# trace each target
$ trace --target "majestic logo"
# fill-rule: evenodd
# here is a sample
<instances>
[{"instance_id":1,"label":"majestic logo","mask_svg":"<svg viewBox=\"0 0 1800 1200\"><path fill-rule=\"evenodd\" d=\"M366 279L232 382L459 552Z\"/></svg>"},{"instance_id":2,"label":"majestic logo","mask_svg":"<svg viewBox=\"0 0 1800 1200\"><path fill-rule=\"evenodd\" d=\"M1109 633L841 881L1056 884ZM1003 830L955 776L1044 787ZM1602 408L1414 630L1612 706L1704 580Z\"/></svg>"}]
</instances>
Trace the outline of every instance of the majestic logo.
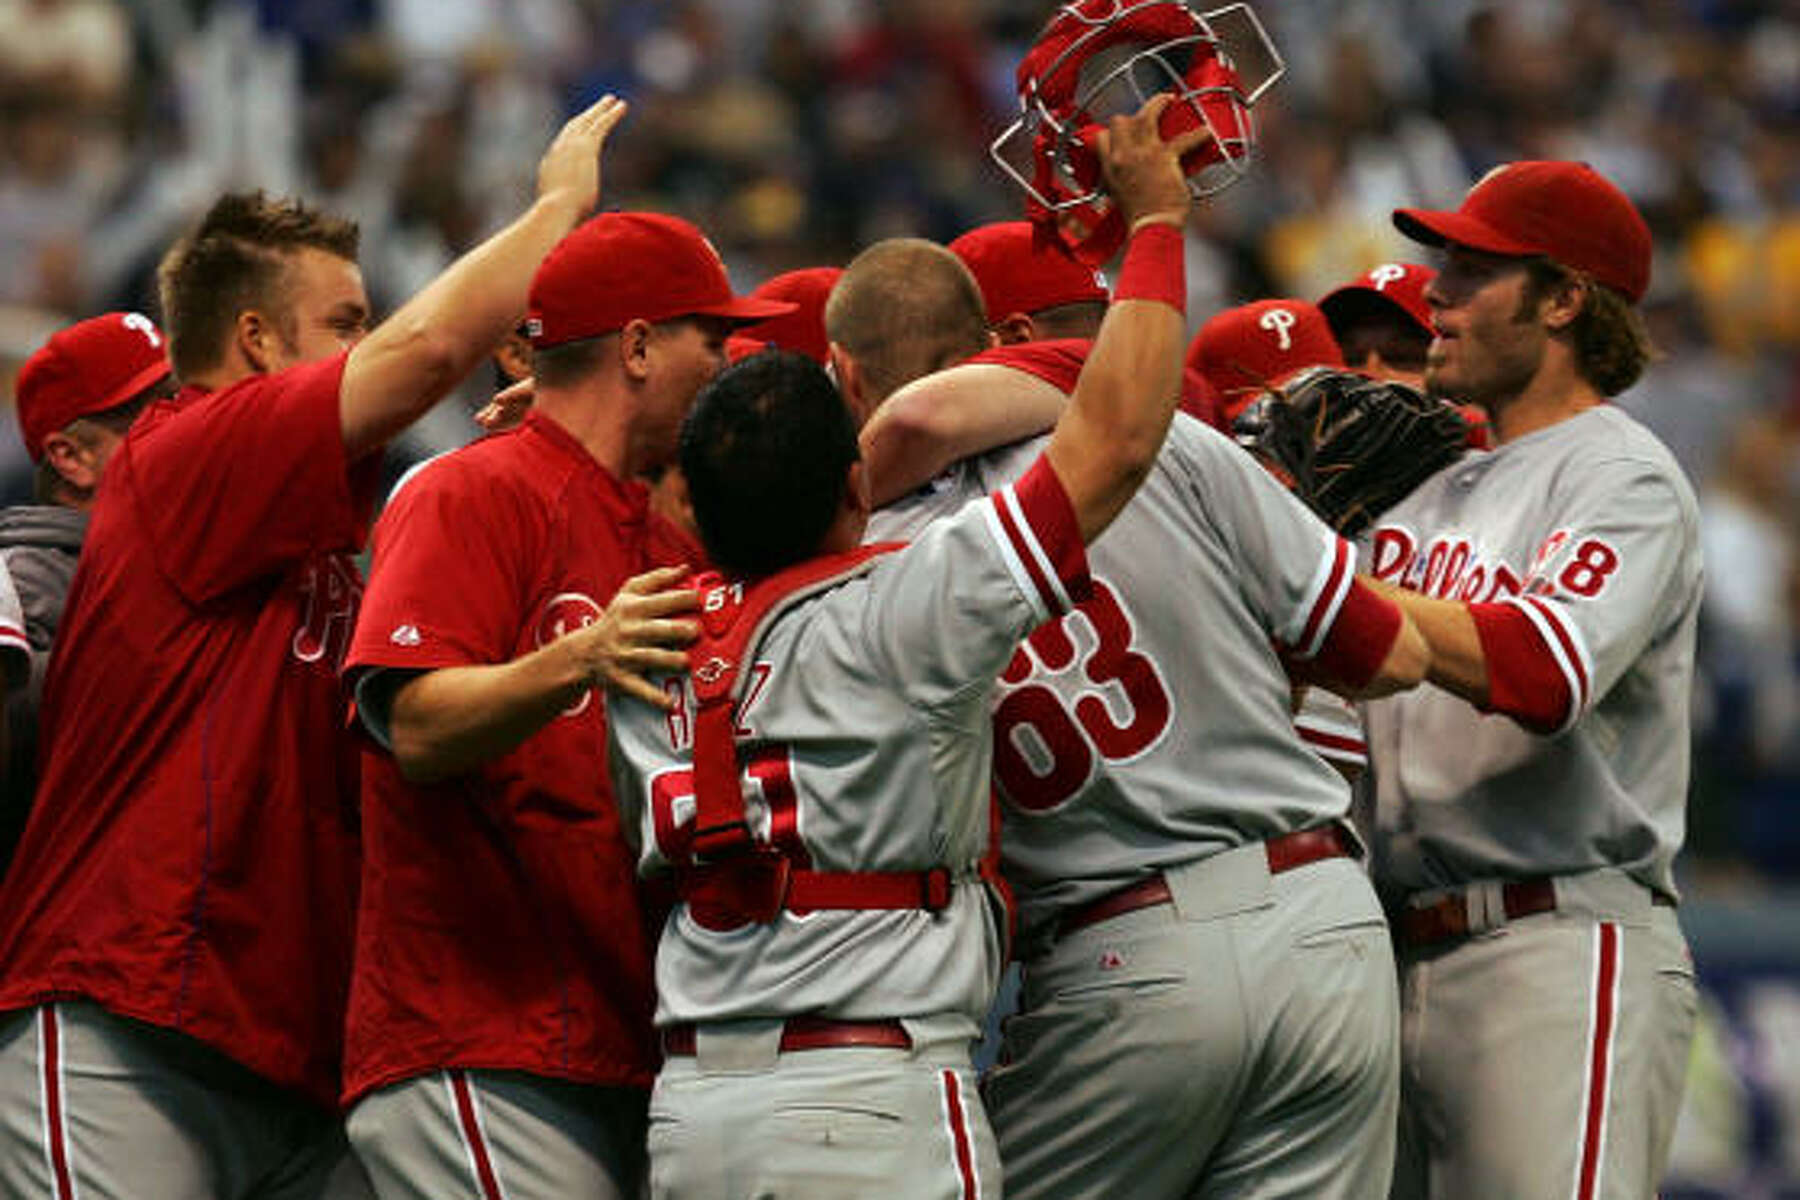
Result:
<instances>
[{"instance_id":1,"label":"majestic logo","mask_svg":"<svg viewBox=\"0 0 1800 1200\"><path fill-rule=\"evenodd\" d=\"M709 685L717 682L730 668L730 664L720 656L714 656L692 672L696 678L701 682Z\"/></svg>"},{"instance_id":2,"label":"majestic logo","mask_svg":"<svg viewBox=\"0 0 1800 1200\"><path fill-rule=\"evenodd\" d=\"M405 647L415 647L420 645L422 641L422 636L416 625L406 623L398 626L390 633L389 639L392 644Z\"/></svg>"},{"instance_id":3,"label":"majestic logo","mask_svg":"<svg viewBox=\"0 0 1800 1200\"><path fill-rule=\"evenodd\" d=\"M1285 352L1292 348L1292 340L1288 331L1297 323L1297 317L1293 311L1281 308L1271 308L1263 313L1258 320L1258 327L1274 334L1277 338L1279 350Z\"/></svg>"},{"instance_id":4,"label":"majestic logo","mask_svg":"<svg viewBox=\"0 0 1800 1200\"><path fill-rule=\"evenodd\" d=\"M1369 273L1368 278L1374 289L1379 292L1384 291L1387 285L1400 282L1406 278L1407 270L1402 264L1386 263L1373 268Z\"/></svg>"},{"instance_id":5,"label":"majestic logo","mask_svg":"<svg viewBox=\"0 0 1800 1200\"><path fill-rule=\"evenodd\" d=\"M585 594L577 592L557 593L546 601L534 628L534 646L540 648L568 634L592 624L601 616L602 608L595 600ZM591 689L583 693L578 701L562 712L561 716L575 716L584 711L592 701L593 693Z\"/></svg>"}]
</instances>

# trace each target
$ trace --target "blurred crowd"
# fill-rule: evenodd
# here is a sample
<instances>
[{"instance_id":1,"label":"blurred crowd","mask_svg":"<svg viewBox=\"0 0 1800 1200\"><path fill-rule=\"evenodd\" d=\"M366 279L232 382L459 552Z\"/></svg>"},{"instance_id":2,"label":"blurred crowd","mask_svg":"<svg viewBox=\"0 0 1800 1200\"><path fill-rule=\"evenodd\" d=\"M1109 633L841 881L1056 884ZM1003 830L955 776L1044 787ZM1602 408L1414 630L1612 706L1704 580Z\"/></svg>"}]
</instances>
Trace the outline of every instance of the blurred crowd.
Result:
<instances>
[{"instance_id":1,"label":"blurred crowd","mask_svg":"<svg viewBox=\"0 0 1800 1200\"><path fill-rule=\"evenodd\" d=\"M151 309L150 268L174 234L223 188L257 187L310 198L361 223L364 265L378 308L409 295L518 208L529 191L544 128L605 90L633 100L632 125L609 156L608 194L619 205L683 213L713 234L741 289L791 267L842 263L869 241L902 233L948 240L977 223L1017 214L1020 200L986 156L989 143L1015 111L1012 70L1052 5L1037 0L0 0L0 369L7 374L59 324L107 308ZM1666 358L1622 401L1671 444L1703 495L1709 581L1689 863L1707 881L1800 876L1800 825L1784 809L1800 788L1800 677L1796 665L1796 531L1800 460L1800 4L1787 0L1291 0L1258 7L1286 61L1287 75L1258 110L1265 152L1261 168L1197 215L1193 315L1269 294L1313 297L1365 267L1409 253L1386 217L1396 204L1451 205L1489 166L1513 158L1583 158L1628 189L1657 232L1659 261L1647 312ZM469 439L468 394L416 428L402 454L419 456ZM21 446L0 438L0 499L25 499L31 474Z\"/></svg>"}]
</instances>

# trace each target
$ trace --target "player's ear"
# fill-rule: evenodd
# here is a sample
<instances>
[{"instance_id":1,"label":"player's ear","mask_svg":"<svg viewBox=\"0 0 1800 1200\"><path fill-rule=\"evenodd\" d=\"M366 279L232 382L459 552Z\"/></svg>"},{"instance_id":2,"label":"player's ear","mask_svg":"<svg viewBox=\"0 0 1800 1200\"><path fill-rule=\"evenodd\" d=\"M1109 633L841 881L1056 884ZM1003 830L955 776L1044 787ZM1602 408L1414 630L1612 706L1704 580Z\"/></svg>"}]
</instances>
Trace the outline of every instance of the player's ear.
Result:
<instances>
[{"instance_id":1,"label":"player's ear","mask_svg":"<svg viewBox=\"0 0 1800 1200\"><path fill-rule=\"evenodd\" d=\"M635 382L641 382L648 378L650 370L650 351L653 338L653 329L649 322L641 319L633 319L622 328L618 336L618 351L621 366L627 378Z\"/></svg>"},{"instance_id":2,"label":"player's ear","mask_svg":"<svg viewBox=\"0 0 1800 1200\"><path fill-rule=\"evenodd\" d=\"M46 435L43 440L43 457L53 468L66 488L77 496L89 496L100 482L100 468L96 457L91 450L67 432L55 431Z\"/></svg>"},{"instance_id":3,"label":"player's ear","mask_svg":"<svg viewBox=\"0 0 1800 1200\"><path fill-rule=\"evenodd\" d=\"M1582 312L1590 298L1590 289L1592 285L1580 276L1569 274L1547 291L1543 301L1542 315L1546 327L1554 331L1566 330Z\"/></svg>"},{"instance_id":4,"label":"player's ear","mask_svg":"<svg viewBox=\"0 0 1800 1200\"><path fill-rule=\"evenodd\" d=\"M1030 316L1024 313L1015 312L1009 314L991 328L990 332L993 345L1010 345L1024 343L1034 340L1036 333L1034 322Z\"/></svg>"},{"instance_id":5,"label":"player's ear","mask_svg":"<svg viewBox=\"0 0 1800 1200\"><path fill-rule=\"evenodd\" d=\"M864 402L865 383L859 365L853 356L838 343L831 342L828 351L828 369L850 411L857 416L857 424L859 428L866 420L869 411Z\"/></svg>"},{"instance_id":6,"label":"player's ear","mask_svg":"<svg viewBox=\"0 0 1800 1200\"><path fill-rule=\"evenodd\" d=\"M847 470L846 486L844 491L843 506L861 517L866 517L872 510L872 495L868 475L860 458L851 463Z\"/></svg>"},{"instance_id":7,"label":"player's ear","mask_svg":"<svg viewBox=\"0 0 1800 1200\"><path fill-rule=\"evenodd\" d=\"M273 369L274 359L272 340L279 336L271 320L257 309L247 309L239 312L233 327L233 342L239 354L256 373L266 373Z\"/></svg>"}]
</instances>

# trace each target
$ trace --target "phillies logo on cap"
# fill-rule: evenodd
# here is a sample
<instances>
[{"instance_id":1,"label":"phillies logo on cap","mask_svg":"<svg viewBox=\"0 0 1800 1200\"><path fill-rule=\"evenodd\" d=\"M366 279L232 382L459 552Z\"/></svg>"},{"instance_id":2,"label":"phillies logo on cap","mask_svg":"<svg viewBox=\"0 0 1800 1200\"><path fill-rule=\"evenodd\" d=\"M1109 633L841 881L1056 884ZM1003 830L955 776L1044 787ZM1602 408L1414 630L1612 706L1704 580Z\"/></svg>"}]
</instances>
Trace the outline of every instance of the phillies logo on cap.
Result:
<instances>
[{"instance_id":1,"label":"phillies logo on cap","mask_svg":"<svg viewBox=\"0 0 1800 1200\"><path fill-rule=\"evenodd\" d=\"M1284 352L1292 349L1292 339L1289 332L1297 322L1297 317L1291 310L1280 308L1271 308L1263 313L1258 320L1258 327L1274 334L1277 340L1279 349Z\"/></svg>"},{"instance_id":2,"label":"phillies logo on cap","mask_svg":"<svg viewBox=\"0 0 1800 1200\"><path fill-rule=\"evenodd\" d=\"M1368 279L1375 291L1385 291L1388 285L1404 280L1408 274L1406 266L1395 263L1385 263L1374 268L1369 272Z\"/></svg>"}]
</instances>

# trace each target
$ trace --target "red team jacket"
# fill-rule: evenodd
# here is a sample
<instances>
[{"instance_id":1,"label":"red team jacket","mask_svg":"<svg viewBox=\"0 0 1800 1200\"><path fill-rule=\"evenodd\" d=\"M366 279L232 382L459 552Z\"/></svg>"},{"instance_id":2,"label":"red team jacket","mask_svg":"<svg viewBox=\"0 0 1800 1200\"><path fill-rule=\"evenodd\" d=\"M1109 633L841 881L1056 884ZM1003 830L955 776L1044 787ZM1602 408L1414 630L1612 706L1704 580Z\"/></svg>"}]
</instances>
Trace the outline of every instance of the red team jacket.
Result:
<instances>
[{"instance_id":1,"label":"red team jacket","mask_svg":"<svg viewBox=\"0 0 1800 1200\"><path fill-rule=\"evenodd\" d=\"M341 356L208 393L192 388L146 412L110 463L71 591L46 689L42 723L49 730L38 802L0 899L0 1011L70 996L199 1039L274 1082L327 1102L335 1098L357 879L356 764L344 734L337 671L355 616L361 586L348 554L360 545L379 456L350 469L343 445L338 395L344 360Z\"/></svg>"},{"instance_id":2,"label":"red team jacket","mask_svg":"<svg viewBox=\"0 0 1800 1200\"><path fill-rule=\"evenodd\" d=\"M387 1083L450 1067L508 1069L589 1083L648 1086L656 1070L649 935L662 913L641 914L634 869L608 785L602 694L592 691L515 751L462 778L427 788L406 783L390 754L371 745L364 756L365 868L346 1052L345 1103ZM655 564L701 564L699 548L648 509L646 488L614 479L567 431L537 413L520 428L436 460L402 487L377 526L370 588L347 665L353 683L370 667L424 669L508 661L595 617L625 579Z\"/></svg>"}]
</instances>

